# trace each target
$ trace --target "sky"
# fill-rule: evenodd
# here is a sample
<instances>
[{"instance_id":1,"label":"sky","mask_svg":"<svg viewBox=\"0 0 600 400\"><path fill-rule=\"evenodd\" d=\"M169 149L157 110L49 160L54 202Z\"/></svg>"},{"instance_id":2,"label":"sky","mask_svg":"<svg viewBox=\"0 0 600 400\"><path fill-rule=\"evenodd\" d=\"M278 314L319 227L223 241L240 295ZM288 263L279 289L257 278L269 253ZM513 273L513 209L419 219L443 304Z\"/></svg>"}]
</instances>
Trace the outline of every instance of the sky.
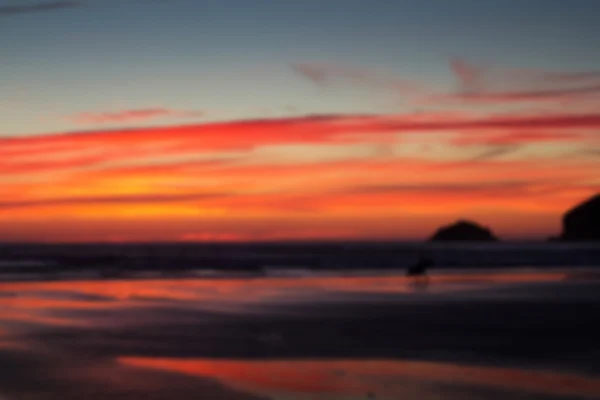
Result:
<instances>
[{"instance_id":1,"label":"sky","mask_svg":"<svg viewBox=\"0 0 600 400\"><path fill-rule=\"evenodd\" d=\"M380 0L278 1L256 0L0 0L0 241L250 241L336 239L367 240L417 240L428 238L437 227L467 218L489 227L505 240L540 239L559 233L562 214L571 206L600 191L600 55L598 48L600 4L595 0L502 0Z\"/></svg>"}]
</instances>

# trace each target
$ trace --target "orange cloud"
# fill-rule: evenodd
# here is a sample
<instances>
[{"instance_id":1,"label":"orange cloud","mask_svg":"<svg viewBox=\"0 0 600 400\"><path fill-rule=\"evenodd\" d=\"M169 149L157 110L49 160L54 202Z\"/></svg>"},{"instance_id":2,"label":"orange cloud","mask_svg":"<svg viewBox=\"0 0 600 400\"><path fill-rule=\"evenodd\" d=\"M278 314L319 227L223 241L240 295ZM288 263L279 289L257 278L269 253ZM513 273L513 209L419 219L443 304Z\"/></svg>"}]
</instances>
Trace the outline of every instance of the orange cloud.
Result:
<instances>
[{"instance_id":1,"label":"orange cloud","mask_svg":"<svg viewBox=\"0 0 600 400\"><path fill-rule=\"evenodd\" d=\"M577 132L557 132L535 131L528 132L526 131L516 130L512 132L507 132L482 136L473 135L469 136L464 135L454 140L453 143L459 146L464 145L484 144L500 146L509 145L515 145L527 143L562 142L567 142L585 141L587 136Z\"/></svg>"},{"instance_id":2,"label":"orange cloud","mask_svg":"<svg viewBox=\"0 0 600 400\"><path fill-rule=\"evenodd\" d=\"M425 237L440 223L459 217L471 217L501 228L500 234L517 235L554 231L563 210L600 188L597 175L600 165L591 152L586 158L537 159L513 153L504 158L506 147L545 143L560 149L566 144L589 151L594 147L593 135L580 132L600 127L600 114L565 114L478 116L467 113L424 113L403 115L337 115L242 121L123 130L103 130L0 139L0 239L100 240L104 238L134 238L138 240L216 240L290 238L322 238Z\"/></svg>"}]
</instances>

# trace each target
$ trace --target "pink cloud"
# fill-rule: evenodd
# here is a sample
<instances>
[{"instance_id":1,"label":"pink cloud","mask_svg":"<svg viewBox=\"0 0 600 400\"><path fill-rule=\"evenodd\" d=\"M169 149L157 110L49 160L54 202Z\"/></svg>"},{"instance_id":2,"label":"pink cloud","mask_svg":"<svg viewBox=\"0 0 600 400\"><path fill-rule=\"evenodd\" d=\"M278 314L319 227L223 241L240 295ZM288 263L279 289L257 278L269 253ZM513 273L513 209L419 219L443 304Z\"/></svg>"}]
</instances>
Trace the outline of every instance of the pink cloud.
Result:
<instances>
[{"instance_id":1,"label":"pink cloud","mask_svg":"<svg viewBox=\"0 0 600 400\"><path fill-rule=\"evenodd\" d=\"M337 85L346 85L361 86L373 89L384 90L411 96L410 100L418 104L427 106L449 104L487 105L485 106L519 103L558 102L587 100L600 95L600 71L566 72L528 69L503 68L492 66L476 65L460 58L453 58L449 65L458 82L458 91L451 93L436 94L434 90L421 83L402 79L395 74L386 71L329 63L298 63L290 65L296 73L320 87L329 87Z\"/></svg>"},{"instance_id":2,"label":"pink cloud","mask_svg":"<svg viewBox=\"0 0 600 400\"><path fill-rule=\"evenodd\" d=\"M190 118L203 116L201 112L190 112L166 109L167 108L147 108L145 109L135 109L110 112L89 112L77 114L67 118L70 120L80 124L94 124L121 123L138 122L162 118Z\"/></svg>"},{"instance_id":3,"label":"pink cloud","mask_svg":"<svg viewBox=\"0 0 600 400\"><path fill-rule=\"evenodd\" d=\"M600 71L568 72L547 71L531 69L525 69L503 68L491 66L481 66L472 64L462 59L457 58L450 61L450 66L459 83L459 89L457 93L442 95L432 96L432 102L457 102L487 105L547 101L559 101L578 99L587 99L591 96L600 95Z\"/></svg>"},{"instance_id":4,"label":"pink cloud","mask_svg":"<svg viewBox=\"0 0 600 400\"><path fill-rule=\"evenodd\" d=\"M511 68L506 73L515 78L526 79L532 81L548 81L552 83L560 82L571 83L580 83L592 80L597 82L600 78L600 71L551 71L535 69L519 69Z\"/></svg>"},{"instance_id":5,"label":"pink cloud","mask_svg":"<svg viewBox=\"0 0 600 400\"><path fill-rule=\"evenodd\" d=\"M485 70L468 63L458 57L450 61L450 68L460 82L463 91L468 92L479 91L483 90L482 84Z\"/></svg>"},{"instance_id":6,"label":"pink cloud","mask_svg":"<svg viewBox=\"0 0 600 400\"><path fill-rule=\"evenodd\" d=\"M485 92L464 92L455 94L435 96L431 98L435 101L474 103L489 105L505 103L526 102L543 101L572 100L573 98L584 97L592 95L600 94L600 84L588 86L541 90L521 91Z\"/></svg>"},{"instance_id":7,"label":"pink cloud","mask_svg":"<svg viewBox=\"0 0 600 400\"><path fill-rule=\"evenodd\" d=\"M389 90L403 93L414 94L422 91L423 87L416 83L400 79L394 74L379 70L327 63L297 63L290 66L296 73L312 82L319 87L323 87L336 84L350 84Z\"/></svg>"}]
</instances>

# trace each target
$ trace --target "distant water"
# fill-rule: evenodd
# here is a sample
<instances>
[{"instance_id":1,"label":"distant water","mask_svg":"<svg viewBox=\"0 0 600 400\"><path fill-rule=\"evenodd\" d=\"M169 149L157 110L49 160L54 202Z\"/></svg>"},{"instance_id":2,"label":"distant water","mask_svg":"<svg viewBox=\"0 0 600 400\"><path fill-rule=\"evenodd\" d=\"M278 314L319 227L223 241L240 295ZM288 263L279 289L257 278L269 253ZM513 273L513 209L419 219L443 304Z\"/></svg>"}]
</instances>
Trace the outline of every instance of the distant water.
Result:
<instances>
[{"instance_id":1,"label":"distant water","mask_svg":"<svg viewBox=\"0 0 600 400\"><path fill-rule=\"evenodd\" d=\"M600 246L596 243L393 243L353 242L349 243L291 243L251 244L152 244L92 245L0 245L0 278L15 279L22 275L38 278L43 276L56 278L76 275L92 277L96 274L105 277L130 276L160 276L164 274L178 273L190 276L219 277L243 274L250 275L259 274L297 276L316 275L357 271L375 271L403 269L415 263L422 256L432 258L438 271L459 268L552 267L600 267Z\"/></svg>"}]
</instances>

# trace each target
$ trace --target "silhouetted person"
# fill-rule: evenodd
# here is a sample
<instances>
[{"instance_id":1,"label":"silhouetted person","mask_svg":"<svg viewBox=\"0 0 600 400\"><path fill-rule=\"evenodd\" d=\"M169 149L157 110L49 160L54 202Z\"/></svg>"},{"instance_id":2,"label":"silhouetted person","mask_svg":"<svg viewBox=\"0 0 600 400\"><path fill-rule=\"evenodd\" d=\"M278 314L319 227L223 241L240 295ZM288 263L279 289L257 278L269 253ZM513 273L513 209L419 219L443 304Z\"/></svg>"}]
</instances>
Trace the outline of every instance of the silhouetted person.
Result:
<instances>
[{"instance_id":1,"label":"silhouetted person","mask_svg":"<svg viewBox=\"0 0 600 400\"><path fill-rule=\"evenodd\" d=\"M408 268L405 275L411 279L411 284L414 285L415 289L426 289L429 284L429 279L427 273L428 268L432 267L434 264L432 260L421 256L416 264Z\"/></svg>"},{"instance_id":2,"label":"silhouetted person","mask_svg":"<svg viewBox=\"0 0 600 400\"><path fill-rule=\"evenodd\" d=\"M410 277L420 277L427 276L427 272L428 268L432 267L434 264L432 260L428 258L420 257L418 261L415 265L408 267L406 275Z\"/></svg>"}]
</instances>

